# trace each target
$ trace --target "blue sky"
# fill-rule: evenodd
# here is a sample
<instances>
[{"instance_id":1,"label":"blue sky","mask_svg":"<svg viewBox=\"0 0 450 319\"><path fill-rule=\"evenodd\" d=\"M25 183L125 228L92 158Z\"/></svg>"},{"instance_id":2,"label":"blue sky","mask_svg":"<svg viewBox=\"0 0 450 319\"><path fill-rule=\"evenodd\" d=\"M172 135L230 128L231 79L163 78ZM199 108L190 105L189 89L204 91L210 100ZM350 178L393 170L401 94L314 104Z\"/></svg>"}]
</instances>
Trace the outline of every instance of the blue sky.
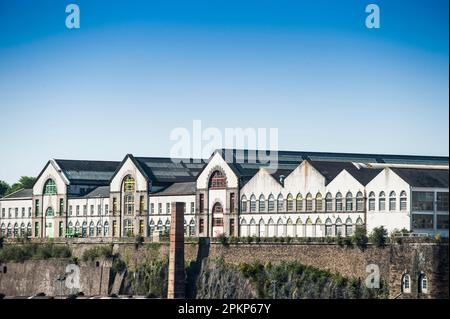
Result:
<instances>
[{"instance_id":1,"label":"blue sky","mask_svg":"<svg viewBox=\"0 0 450 319\"><path fill-rule=\"evenodd\" d=\"M22 175L37 175L49 158L121 160L127 152L140 156L168 156L174 142L169 140L170 132L177 127L192 129L192 120L201 120L203 128L279 128L279 149L292 150L437 155L449 155L448 1L356 0L267 1L263 0L147 1L62 1L0 0L0 178L12 183ZM81 13L81 29L70 30L65 27L65 7L70 3L78 3ZM377 3L381 11L381 29L365 28L365 5Z\"/></svg>"}]
</instances>

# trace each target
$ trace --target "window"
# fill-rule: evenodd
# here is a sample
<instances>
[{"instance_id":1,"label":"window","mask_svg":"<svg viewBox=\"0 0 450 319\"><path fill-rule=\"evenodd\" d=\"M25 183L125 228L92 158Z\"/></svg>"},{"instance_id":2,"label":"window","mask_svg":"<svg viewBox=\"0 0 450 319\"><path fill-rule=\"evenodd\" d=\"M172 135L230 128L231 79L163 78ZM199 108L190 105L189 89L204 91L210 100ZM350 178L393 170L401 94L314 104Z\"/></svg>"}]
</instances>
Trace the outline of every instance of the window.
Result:
<instances>
[{"instance_id":1,"label":"window","mask_svg":"<svg viewBox=\"0 0 450 319\"><path fill-rule=\"evenodd\" d=\"M393 191L392 191L389 196L389 211L395 211L396 209L396 193Z\"/></svg>"},{"instance_id":2,"label":"window","mask_svg":"<svg viewBox=\"0 0 450 319\"><path fill-rule=\"evenodd\" d=\"M44 194L47 195L53 195L57 194L57 191L56 184L53 179L48 179L44 185Z\"/></svg>"},{"instance_id":3,"label":"window","mask_svg":"<svg viewBox=\"0 0 450 319\"><path fill-rule=\"evenodd\" d=\"M90 212L91 216L94 215L94 205L90 205Z\"/></svg>"},{"instance_id":4,"label":"window","mask_svg":"<svg viewBox=\"0 0 450 319\"><path fill-rule=\"evenodd\" d=\"M408 274L404 274L402 277L402 292L405 293L409 293L411 292L410 279L410 275Z\"/></svg>"},{"instance_id":5,"label":"window","mask_svg":"<svg viewBox=\"0 0 450 319\"><path fill-rule=\"evenodd\" d=\"M140 213L144 213L145 209L145 200L144 196L140 196L140 200L139 209Z\"/></svg>"},{"instance_id":6,"label":"window","mask_svg":"<svg viewBox=\"0 0 450 319\"><path fill-rule=\"evenodd\" d=\"M419 282L418 288L418 292L421 293L427 293L428 291L428 283L427 278L425 274L421 273L419 276L418 284Z\"/></svg>"},{"instance_id":7,"label":"window","mask_svg":"<svg viewBox=\"0 0 450 319\"><path fill-rule=\"evenodd\" d=\"M220 171L218 170L212 173L209 183L209 188L212 189L221 189L226 188L226 179L225 175Z\"/></svg>"},{"instance_id":8,"label":"window","mask_svg":"<svg viewBox=\"0 0 450 319\"><path fill-rule=\"evenodd\" d=\"M212 221L212 226L215 227L222 227L223 225L223 218L213 218Z\"/></svg>"},{"instance_id":9,"label":"window","mask_svg":"<svg viewBox=\"0 0 450 319\"><path fill-rule=\"evenodd\" d=\"M102 214L102 207L100 204L98 205L97 206L98 215L101 216Z\"/></svg>"},{"instance_id":10,"label":"window","mask_svg":"<svg viewBox=\"0 0 450 319\"><path fill-rule=\"evenodd\" d=\"M100 222L100 220L97 224L96 229L96 236L98 237L102 236L102 226Z\"/></svg>"},{"instance_id":11,"label":"window","mask_svg":"<svg viewBox=\"0 0 450 319\"><path fill-rule=\"evenodd\" d=\"M264 195L260 195L259 200L259 212L264 212L266 210L265 199Z\"/></svg>"},{"instance_id":12,"label":"window","mask_svg":"<svg viewBox=\"0 0 450 319\"><path fill-rule=\"evenodd\" d=\"M250 199L250 212L256 212L256 206L257 208L256 202L256 198L253 194Z\"/></svg>"},{"instance_id":13,"label":"window","mask_svg":"<svg viewBox=\"0 0 450 319\"><path fill-rule=\"evenodd\" d=\"M306 197L306 211L310 212L311 211L313 210L313 201L312 196L309 192Z\"/></svg>"},{"instance_id":14,"label":"window","mask_svg":"<svg viewBox=\"0 0 450 319\"><path fill-rule=\"evenodd\" d=\"M154 203L152 203L150 204L151 210L151 214L154 214Z\"/></svg>"},{"instance_id":15,"label":"window","mask_svg":"<svg viewBox=\"0 0 450 319\"><path fill-rule=\"evenodd\" d=\"M196 203L192 202L190 204L190 210L191 214L194 214L195 212L195 204Z\"/></svg>"},{"instance_id":16,"label":"window","mask_svg":"<svg viewBox=\"0 0 450 319\"><path fill-rule=\"evenodd\" d=\"M434 229L433 224L434 226L433 219L433 215L431 214L413 214L412 217L412 225L414 229Z\"/></svg>"},{"instance_id":17,"label":"window","mask_svg":"<svg viewBox=\"0 0 450 319\"><path fill-rule=\"evenodd\" d=\"M202 213L204 212L204 194L200 194L199 197L199 212Z\"/></svg>"},{"instance_id":18,"label":"window","mask_svg":"<svg viewBox=\"0 0 450 319\"><path fill-rule=\"evenodd\" d=\"M437 195L437 211L444 212L448 212L449 210L449 193L447 192L438 192Z\"/></svg>"},{"instance_id":19,"label":"window","mask_svg":"<svg viewBox=\"0 0 450 319\"><path fill-rule=\"evenodd\" d=\"M303 199L301 194L298 194L296 198L296 211L299 212L303 210Z\"/></svg>"},{"instance_id":20,"label":"window","mask_svg":"<svg viewBox=\"0 0 450 319\"><path fill-rule=\"evenodd\" d=\"M76 207L76 216L79 216L80 214L80 207L78 204Z\"/></svg>"},{"instance_id":21,"label":"window","mask_svg":"<svg viewBox=\"0 0 450 319\"><path fill-rule=\"evenodd\" d=\"M128 194L126 195L125 196L125 204L124 202L125 208L125 214L128 215L133 215L134 211L134 197L132 194Z\"/></svg>"},{"instance_id":22,"label":"window","mask_svg":"<svg viewBox=\"0 0 450 319\"><path fill-rule=\"evenodd\" d=\"M116 214L118 210L117 209L117 199L115 196L113 199L113 215L114 215Z\"/></svg>"},{"instance_id":23,"label":"window","mask_svg":"<svg viewBox=\"0 0 450 319\"><path fill-rule=\"evenodd\" d=\"M2 208L2 218L5 218L5 212L6 214L5 208Z\"/></svg>"},{"instance_id":24,"label":"window","mask_svg":"<svg viewBox=\"0 0 450 319\"><path fill-rule=\"evenodd\" d=\"M437 229L449 230L449 215L437 215Z\"/></svg>"},{"instance_id":25,"label":"window","mask_svg":"<svg viewBox=\"0 0 450 319\"><path fill-rule=\"evenodd\" d=\"M139 233L142 237L144 234L144 222L145 221L141 220L139 222Z\"/></svg>"},{"instance_id":26,"label":"window","mask_svg":"<svg viewBox=\"0 0 450 319\"><path fill-rule=\"evenodd\" d=\"M105 215L108 215L109 211L109 206L107 203L105 206Z\"/></svg>"},{"instance_id":27,"label":"window","mask_svg":"<svg viewBox=\"0 0 450 319\"><path fill-rule=\"evenodd\" d=\"M201 235L204 231L204 220L205 219L201 218L199 220L199 232Z\"/></svg>"},{"instance_id":28,"label":"window","mask_svg":"<svg viewBox=\"0 0 450 319\"><path fill-rule=\"evenodd\" d=\"M352 236L353 234L353 226L352 221L349 217L346 221L346 236Z\"/></svg>"},{"instance_id":29,"label":"window","mask_svg":"<svg viewBox=\"0 0 450 319\"><path fill-rule=\"evenodd\" d=\"M31 219L32 213L32 209L30 206L28 209L28 217L30 217Z\"/></svg>"},{"instance_id":30,"label":"window","mask_svg":"<svg viewBox=\"0 0 450 319\"><path fill-rule=\"evenodd\" d=\"M245 195L244 195L241 200L241 202L242 212L246 212L247 210L247 201Z\"/></svg>"},{"instance_id":31,"label":"window","mask_svg":"<svg viewBox=\"0 0 450 319\"><path fill-rule=\"evenodd\" d=\"M284 210L284 199L282 195L280 193L277 199L277 212L283 212Z\"/></svg>"},{"instance_id":32,"label":"window","mask_svg":"<svg viewBox=\"0 0 450 319\"><path fill-rule=\"evenodd\" d=\"M356 210L360 212L363 211L364 211L364 199L362 191L357 193L356 204Z\"/></svg>"},{"instance_id":33,"label":"window","mask_svg":"<svg viewBox=\"0 0 450 319\"><path fill-rule=\"evenodd\" d=\"M386 200L385 198L385 194L382 190L382 192L380 192L379 197L379 211L385 211L385 204Z\"/></svg>"},{"instance_id":34,"label":"window","mask_svg":"<svg viewBox=\"0 0 450 319\"><path fill-rule=\"evenodd\" d=\"M14 217L17 218L19 217L18 210L18 208L15 208L15 212Z\"/></svg>"},{"instance_id":35,"label":"window","mask_svg":"<svg viewBox=\"0 0 450 319\"><path fill-rule=\"evenodd\" d=\"M22 208L21 213L22 218L25 218L25 208Z\"/></svg>"},{"instance_id":36,"label":"window","mask_svg":"<svg viewBox=\"0 0 450 319\"><path fill-rule=\"evenodd\" d=\"M407 195L405 191L402 191L400 195L400 210L402 211L406 211L407 209Z\"/></svg>"},{"instance_id":37,"label":"window","mask_svg":"<svg viewBox=\"0 0 450 319\"><path fill-rule=\"evenodd\" d=\"M51 217L54 216L54 213L52 208L50 207L48 207L45 214L47 217Z\"/></svg>"},{"instance_id":38,"label":"window","mask_svg":"<svg viewBox=\"0 0 450 319\"><path fill-rule=\"evenodd\" d=\"M162 203L158 203L158 214L162 214Z\"/></svg>"},{"instance_id":39,"label":"window","mask_svg":"<svg viewBox=\"0 0 450 319\"><path fill-rule=\"evenodd\" d=\"M423 192L413 191L412 194L412 211L433 211L434 209L434 192Z\"/></svg>"},{"instance_id":40,"label":"window","mask_svg":"<svg viewBox=\"0 0 450 319\"><path fill-rule=\"evenodd\" d=\"M82 230L81 234L83 238L87 237L87 222L83 222L82 226Z\"/></svg>"},{"instance_id":41,"label":"window","mask_svg":"<svg viewBox=\"0 0 450 319\"><path fill-rule=\"evenodd\" d=\"M353 196L351 192L348 192L346 196L346 211L353 211Z\"/></svg>"},{"instance_id":42,"label":"window","mask_svg":"<svg viewBox=\"0 0 450 319\"><path fill-rule=\"evenodd\" d=\"M271 194L270 193L268 200L268 210L269 212L273 212L275 210L275 206L274 201L275 203L274 196Z\"/></svg>"},{"instance_id":43,"label":"window","mask_svg":"<svg viewBox=\"0 0 450 319\"><path fill-rule=\"evenodd\" d=\"M104 237L108 237L109 235L109 224L106 220L104 224L104 230L103 228L104 233Z\"/></svg>"},{"instance_id":44,"label":"window","mask_svg":"<svg viewBox=\"0 0 450 319\"><path fill-rule=\"evenodd\" d=\"M170 207L170 203L166 203L166 214L170 214L171 211Z\"/></svg>"},{"instance_id":45,"label":"window","mask_svg":"<svg viewBox=\"0 0 450 319\"><path fill-rule=\"evenodd\" d=\"M87 216L87 205L83 205L83 216Z\"/></svg>"},{"instance_id":46,"label":"window","mask_svg":"<svg viewBox=\"0 0 450 319\"><path fill-rule=\"evenodd\" d=\"M64 212L64 199L60 199L59 204L59 212L61 216Z\"/></svg>"},{"instance_id":47,"label":"window","mask_svg":"<svg viewBox=\"0 0 450 319\"><path fill-rule=\"evenodd\" d=\"M316 211L320 212L323 211L323 202L321 193L318 193L316 196Z\"/></svg>"},{"instance_id":48,"label":"window","mask_svg":"<svg viewBox=\"0 0 450 319\"><path fill-rule=\"evenodd\" d=\"M63 237L63 227L64 229L63 224L63 223L61 220L59 223L58 231L59 237Z\"/></svg>"},{"instance_id":49,"label":"window","mask_svg":"<svg viewBox=\"0 0 450 319\"><path fill-rule=\"evenodd\" d=\"M131 219L125 219L124 222L124 232L125 236L130 237L134 236L134 229L133 220Z\"/></svg>"},{"instance_id":50,"label":"window","mask_svg":"<svg viewBox=\"0 0 450 319\"><path fill-rule=\"evenodd\" d=\"M342 211L343 208L342 203L342 195L339 191L336 195L336 211Z\"/></svg>"},{"instance_id":51,"label":"window","mask_svg":"<svg viewBox=\"0 0 450 319\"><path fill-rule=\"evenodd\" d=\"M125 177L124 182L124 192L129 193L133 193L135 190L135 179L130 175L129 175Z\"/></svg>"},{"instance_id":52,"label":"window","mask_svg":"<svg viewBox=\"0 0 450 319\"><path fill-rule=\"evenodd\" d=\"M294 200L292 194L288 194L287 199L287 211L289 211L290 212L294 210Z\"/></svg>"},{"instance_id":53,"label":"window","mask_svg":"<svg viewBox=\"0 0 450 319\"><path fill-rule=\"evenodd\" d=\"M233 213L235 212L235 193L230 193L230 212Z\"/></svg>"},{"instance_id":54,"label":"window","mask_svg":"<svg viewBox=\"0 0 450 319\"><path fill-rule=\"evenodd\" d=\"M369 203L368 208L368 210L371 211L375 211L375 194L374 192L370 192L369 196L368 205Z\"/></svg>"},{"instance_id":55,"label":"window","mask_svg":"<svg viewBox=\"0 0 450 319\"><path fill-rule=\"evenodd\" d=\"M325 223L325 236L332 236L332 222L330 218L327 218L326 222Z\"/></svg>"},{"instance_id":56,"label":"window","mask_svg":"<svg viewBox=\"0 0 450 319\"><path fill-rule=\"evenodd\" d=\"M40 203L38 199L36 199L35 202L35 215L36 217L39 216L40 210Z\"/></svg>"},{"instance_id":57,"label":"window","mask_svg":"<svg viewBox=\"0 0 450 319\"><path fill-rule=\"evenodd\" d=\"M342 236L343 229L342 228L342 222L340 218L339 217L336 221L336 236Z\"/></svg>"},{"instance_id":58,"label":"window","mask_svg":"<svg viewBox=\"0 0 450 319\"><path fill-rule=\"evenodd\" d=\"M28 223L27 226L27 236L32 236L32 232L31 223Z\"/></svg>"},{"instance_id":59,"label":"window","mask_svg":"<svg viewBox=\"0 0 450 319\"><path fill-rule=\"evenodd\" d=\"M327 193L326 195L325 202L325 207L327 212L329 212L333 210L333 206L332 197L331 193Z\"/></svg>"},{"instance_id":60,"label":"window","mask_svg":"<svg viewBox=\"0 0 450 319\"><path fill-rule=\"evenodd\" d=\"M34 226L35 232L35 237L40 237L39 226L39 222L35 222L35 228Z\"/></svg>"}]
</instances>

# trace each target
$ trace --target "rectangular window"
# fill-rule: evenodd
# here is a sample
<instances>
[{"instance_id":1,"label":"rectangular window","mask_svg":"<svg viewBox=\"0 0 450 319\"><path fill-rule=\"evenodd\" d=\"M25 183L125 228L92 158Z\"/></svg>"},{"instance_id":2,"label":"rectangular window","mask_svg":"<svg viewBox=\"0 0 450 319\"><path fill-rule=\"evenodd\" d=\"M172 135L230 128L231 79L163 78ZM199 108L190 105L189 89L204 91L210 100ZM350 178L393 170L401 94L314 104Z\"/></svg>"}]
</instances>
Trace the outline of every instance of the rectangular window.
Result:
<instances>
[{"instance_id":1,"label":"rectangular window","mask_svg":"<svg viewBox=\"0 0 450 319\"><path fill-rule=\"evenodd\" d=\"M342 225L336 225L336 236L342 236Z\"/></svg>"},{"instance_id":2,"label":"rectangular window","mask_svg":"<svg viewBox=\"0 0 450 319\"><path fill-rule=\"evenodd\" d=\"M71 204L69 207L69 216L72 216L73 212L73 207Z\"/></svg>"},{"instance_id":3,"label":"rectangular window","mask_svg":"<svg viewBox=\"0 0 450 319\"><path fill-rule=\"evenodd\" d=\"M97 205L97 209L99 217L101 214L102 216L102 207L99 203L99 205Z\"/></svg>"},{"instance_id":4,"label":"rectangular window","mask_svg":"<svg viewBox=\"0 0 450 319\"><path fill-rule=\"evenodd\" d=\"M336 199L336 211L342 211L342 199Z\"/></svg>"},{"instance_id":5,"label":"rectangular window","mask_svg":"<svg viewBox=\"0 0 450 319\"><path fill-rule=\"evenodd\" d=\"M93 215L94 215L94 205L90 205L90 214Z\"/></svg>"},{"instance_id":6,"label":"rectangular window","mask_svg":"<svg viewBox=\"0 0 450 319\"><path fill-rule=\"evenodd\" d=\"M169 214L170 214L170 203L166 203L166 213Z\"/></svg>"},{"instance_id":7,"label":"rectangular window","mask_svg":"<svg viewBox=\"0 0 450 319\"><path fill-rule=\"evenodd\" d=\"M202 218L200 219L199 220L199 232L201 235L204 231L204 219Z\"/></svg>"},{"instance_id":8,"label":"rectangular window","mask_svg":"<svg viewBox=\"0 0 450 319\"><path fill-rule=\"evenodd\" d=\"M203 213L204 209L204 194L200 194L199 199L199 212L202 213Z\"/></svg>"},{"instance_id":9,"label":"rectangular window","mask_svg":"<svg viewBox=\"0 0 450 319\"><path fill-rule=\"evenodd\" d=\"M35 222L35 237L39 238L40 237L39 230L39 222Z\"/></svg>"},{"instance_id":10,"label":"rectangular window","mask_svg":"<svg viewBox=\"0 0 450 319\"><path fill-rule=\"evenodd\" d=\"M11 214L12 208L8 208L8 218L12 218L12 212Z\"/></svg>"},{"instance_id":11,"label":"rectangular window","mask_svg":"<svg viewBox=\"0 0 450 319\"><path fill-rule=\"evenodd\" d=\"M5 218L5 208L2 208L2 218Z\"/></svg>"},{"instance_id":12,"label":"rectangular window","mask_svg":"<svg viewBox=\"0 0 450 319\"><path fill-rule=\"evenodd\" d=\"M141 220L139 222L139 233L142 237L144 234L144 222L145 221Z\"/></svg>"},{"instance_id":13,"label":"rectangular window","mask_svg":"<svg viewBox=\"0 0 450 319\"><path fill-rule=\"evenodd\" d=\"M402 211L406 211L407 209L407 198L403 197L401 197L400 200L400 210Z\"/></svg>"},{"instance_id":14,"label":"rectangular window","mask_svg":"<svg viewBox=\"0 0 450 319\"><path fill-rule=\"evenodd\" d=\"M79 216L80 214L80 207L78 204L76 207L76 216Z\"/></svg>"},{"instance_id":15,"label":"rectangular window","mask_svg":"<svg viewBox=\"0 0 450 319\"><path fill-rule=\"evenodd\" d=\"M191 210L190 208L191 214L193 214L195 213L195 203L194 202L190 202L192 203L190 204L191 206Z\"/></svg>"},{"instance_id":16,"label":"rectangular window","mask_svg":"<svg viewBox=\"0 0 450 319\"><path fill-rule=\"evenodd\" d=\"M40 212L40 203L38 199L36 199L35 202L35 215L36 217L39 216Z\"/></svg>"},{"instance_id":17,"label":"rectangular window","mask_svg":"<svg viewBox=\"0 0 450 319\"><path fill-rule=\"evenodd\" d=\"M235 222L234 218L231 218L230 221L230 236L234 236L235 234Z\"/></svg>"},{"instance_id":18,"label":"rectangular window","mask_svg":"<svg viewBox=\"0 0 450 319\"><path fill-rule=\"evenodd\" d=\"M290 197L287 201L287 210L289 211L293 211L294 207L294 203L293 199L290 199Z\"/></svg>"},{"instance_id":19,"label":"rectangular window","mask_svg":"<svg viewBox=\"0 0 450 319\"><path fill-rule=\"evenodd\" d=\"M364 199L362 198L357 198L356 202L357 210L358 211L363 211L364 209Z\"/></svg>"},{"instance_id":20,"label":"rectangular window","mask_svg":"<svg viewBox=\"0 0 450 319\"><path fill-rule=\"evenodd\" d=\"M17 218L19 217L18 214L19 216L18 211L19 211L18 208L15 208L15 218Z\"/></svg>"},{"instance_id":21,"label":"rectangular window","mask_svg":"<svg viewBox=\"0 0 450 319\"><path fill-rule=\"evenodd\" d=\"M447 192L438 192L437 195L437 211L444 212L448 212L449 210L449 193Z\"/></svg>"},{"instance_id":22,"label":"rectangular window","mask_svg":"<svg viewBox=\"0 0 450 319\"><path fill-rule=\"evenodd\" d=\"M162 203L158 203L158 213L161 214L162 214Z\"/></svg>"},{"instance_id":23,"label":"rectangular window","mask_svg":"<svg viewBox=\"0 0 450 319\"><path fill-rule=\"evenodd\" d=\"M230 193L230 212L233 213L235 212L235 193Z\"/></svg>"},{"instance_id":24,"label":"rectangular window","mask_svg":"<svg viewBox=\"0 0 450 319\"><path fill-rule=\"evenodd\" d=\"M25 208L22 208L22 215L21 213L23 219L25 216Z\"/></svg>"},{"instance_id":25,"label":"rectangular window","mask_svg":"<svg viewBox=\"0 0 450 319\"><path fill-rule=\"evenodd\" d=\"M64 199L60 199L59 206L59 212L61 216L64 212Z\"/></svg>"},{"instance_id":26,"label":"rectangular window","mask_svg":"<svg viewBox=\"0 0 450 319\"><path fill-rule=\"evenodd\" d=\"M213 218L212 222L212 226L215 227L222 227L223 225L223 218Z\"/></svg>"},{"instance_id":27,"label":"rectangular window","mask_svg":"<svg viewBox=\"0 0 450 319\"><path fill-rule=\"evenodd\" d=\"M317 199L316 202L316 211L321 212L323 209L323 200L321 199Z\"/></svg>"},{"instance_id":28,"label":"rectangular window","mask_svg":"<svg viewBox=\"0 0 450 319\"><path fill-rule=\"evenodd\" d=\"M374 211L375 209L375 198L370 198L369 201L369 211Z\"/></svg>"},{"instance_id":29,"label":"rectangular window","mask_svg":"<svg viewBox=\"0 0 450 319\"><path fill-rule=\"evenodd\" d=\"M59 222L59 237L63 237L63 222L61 222L63 221Z\"/></svg>"},{"instance_id":30,"label":"rectangular window","mask_svg":"<svg viewBox=\"0 0 450 319\"><path fill-rule=\"evenodd\" d=\"M380 198L379 201L379 211L385 211L385 198Z\"/></svg>"},{"instance_id":31,"label":"rectangular window","mask_svg":"<svg viewBox=\"0 0 450 319\"><path fill-rule=\"evenodd\" d=\"M144 213L145 207L145 203L144 196L140 196L140 202L139 209L141 214Z\"/></svg>"},{"instance_id":32,"label":"rectangular window","mask_svg":"<svg viewBox=\"0 0 450 319\"><path fill-rule=\"evenodd\" d=\"M448 230L449 228L449 215L437 215L437 229L441 229Z\"/></svg>"},{"instance_id":33,"label":"rectangular window","mask_svg":"<svg viewBox=\"0 0 450 319\"><path fill-rule=\"evenodd\" d=\"M434 192L423 192L413 191L412 194L412 210L415 211L433 211L434 209Z\"/></svg>"},{"instance_id":34,"label":"rectangular window","mask_svg":"<svg viewBox=\"0 0 450 319\"><path fill-rule=\"evenodd\" d=\"M353 234L353 226L351 225L347 225L345 226L346 228L346 236L352 236Z\"/></svg>"},{"instance_id":35,"label":"rectangular window","mask_svg":"<svg viewBox=\"0 0 450 319\"><path fill-rule=\"evenodd\" d=\"M113 199L113 214L116 214L117 212L117 199L115 196Z\"/></svg>"},{"instance_id":36,"label":"rectangular window","mask_svg":"<svg viewBox=\"0 0 450 319\"><path fill-rule=\"evenodd\" d=\"M151 210L151 214L154 214L154 203L151 203L150 206Z\"/></svg>"},{"instance_id":37,"label":"rectangular window","mask_svg":"<svg viewBox=\"0 0 450 319\"><path fill-rule=\"evenodd\" d=\"M32 209L30 206L28 209L28 217L32 218L31 217L32 213ZM30 235L31 237L31 234Z\"/></svg>"},{"instance_id":38,"label":"rectangular window","mask_svg":"<svg viewBox=\"0 0 450 319\"><path fill-rule=\"evenodd\" d=\"M87 205L83 205L83 215L86 216L87 216Z\"/></svg>"},{"instance_id":39,"label":"rectangular window","mask_svg":"<svg viewBox=\"0 0 450 319\"><path fill-rule=\"evenodd\" d=\"M250 201L250 212L256 212L256 200L252 199Z\"/></svg>"},{"instance_id":40,"label":"rectangular window","mask_svg":"<svg viewBox=\"0 0 450 319\"><path fill-rule=\"evenodd\" d=\"M434 228L433 217L435 217L431 214L413 214L412 217L412 225L414 229L432 229Z\"/></svg>"},{"instance_id":41,"label":"rectangular window","mask_svg":"<svg viewBox=\"0 0 450 319\"><path fill-rule=\"evenodd\" d=\"M332 236L332 225L326 225L325 228L325 236Z\"/></svg>"},{"instance_id":42,"label":"rectangular window","mask_svg":"<svg viewBox=\"0 0 450 319\"><path fill-rule=\"evenodd\" d=\"M115 237L116 237L117 233L117 221L115 220L113 220L112 227L112 236Z\"/></svg>"},{"instance_id":43,"label":"rectangular window","mask_svg":"<svg viewBox=\"0 0 450 319\"><path fill-rule=\"evenodd\" d=\"M107 203L105 206L105 215L108 215L109 211L109 206Z\"/></svg>"}]
</instances>

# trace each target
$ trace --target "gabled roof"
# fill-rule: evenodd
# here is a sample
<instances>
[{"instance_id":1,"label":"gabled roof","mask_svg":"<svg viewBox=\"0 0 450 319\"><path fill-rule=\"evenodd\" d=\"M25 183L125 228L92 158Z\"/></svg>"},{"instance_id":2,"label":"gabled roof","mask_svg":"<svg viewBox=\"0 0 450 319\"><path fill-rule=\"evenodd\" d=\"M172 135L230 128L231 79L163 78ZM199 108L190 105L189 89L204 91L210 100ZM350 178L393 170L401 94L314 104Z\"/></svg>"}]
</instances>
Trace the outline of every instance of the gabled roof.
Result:
<instances>
[{"instance_id":1,"label":"gabled roof","mask_svg":"<svg viewBox=\"0 0 450 319\"><path fill-rule=\"evenodd\" d=\"M391 168L395 173L412 187L416 187L449 188L449 170L433 169L424 169L402 168Z\"/></svg>"},{"instance_id":2,"label":"gabled roof","mask_svg":"<svg viewBox=\"0 0 450 319\"><path fill-rule=\"evenodd\" d=\"M14 192L2 198L0 198L1 200L8 199L28 199L32 198L33 190L34 189L21 189L19 190Z\"/></svg>"},{"instance_id":3,"label":"gabled roof","mask_svg":"<svg viewBox=\"0 0 450 319\"><path fill-rule=\"evenodd\" d=\"M119 166L121 162L111 161L102 161L80 160L68 160L56 159L55 161L63 173L68 179L71 184L94 185L109 185L112 176Z\"/></svg>"},{"instance_id":4,"label":"gabled roof","mask_svg":"<svg viewBox=\"0 0 450 319\"><path fill-rule=\"evenodd\" d=\"M310 161L311 165L316 169L324 176L326 181L324 185L327 185L339 174L344 170L345 170L364 186L368 184L376 175L382 171L382 169L358 168L353 163L349 162L341 162L319 161Z\"/></svg>"},{"instance_id":5,"label":"gabled roof","mask_svg":"<svg viewBox=\"0 0 450 319\"><path fill-rule=\"evenodd\" d=\"M181 183L175 183L161 190L152 193L152 195L162 196L189 195L195 195L196 191L196 182L185 182Z\"/></svg>"},{"instance_id":6,"label":"gabled roof","mask_svg":"<svg viewBox=\"0 0 450 319\"><path fill-rule=\"evenodd\" d=\"M109 197L110 193L110 186L101 186L97 187L88 193L83 196L83 198L97 198L102 197L100 198L105 198Z\"/></svg>"}]
</instances>

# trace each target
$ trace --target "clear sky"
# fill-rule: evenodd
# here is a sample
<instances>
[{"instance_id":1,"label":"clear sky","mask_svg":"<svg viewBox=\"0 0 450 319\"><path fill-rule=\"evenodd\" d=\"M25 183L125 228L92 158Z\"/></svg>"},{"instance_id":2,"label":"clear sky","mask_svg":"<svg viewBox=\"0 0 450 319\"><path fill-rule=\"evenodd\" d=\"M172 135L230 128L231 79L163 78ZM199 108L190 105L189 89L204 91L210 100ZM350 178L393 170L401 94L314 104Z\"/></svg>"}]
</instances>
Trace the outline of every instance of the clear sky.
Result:
<instances>
[{"instance_id":1,"label":"clear sky","mask_svg":"<svg viewBox=\"0 0 450 319\"><path fill-rule=\"evenodd\" d=\"M192 129L192 120L202 120L202 127L233 128L279 128L279 149L290 150L439 155L449 155L449 51L449 5L447 0L412 1L396 0L311 0L305 1L269 0L161 0L157 1L43 0L0 0L0 179L12 183L22 175L36 176L49 158L121 160L128 152L138 156L168 156L174 142L169 140L170 132L177 127ZM81 11L81 28L69 30L65 25L65 7L70 3L78 4ZM381 29L365 28L365 5L377 3L381 10Z\"/></svg>"}]
</instances>

